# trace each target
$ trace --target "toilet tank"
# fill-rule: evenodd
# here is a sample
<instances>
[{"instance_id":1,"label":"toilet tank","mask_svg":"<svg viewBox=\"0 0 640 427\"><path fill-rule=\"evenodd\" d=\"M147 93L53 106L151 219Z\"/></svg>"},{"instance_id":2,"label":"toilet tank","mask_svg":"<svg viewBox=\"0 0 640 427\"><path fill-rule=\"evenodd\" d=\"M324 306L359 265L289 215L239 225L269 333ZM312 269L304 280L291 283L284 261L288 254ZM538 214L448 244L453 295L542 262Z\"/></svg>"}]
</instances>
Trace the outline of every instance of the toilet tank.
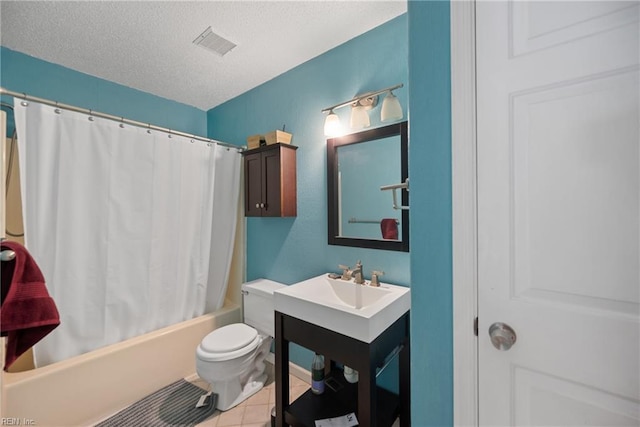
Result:
<instances>
[{"instance_id":1,"label":"toilet tank","mask_svg":"<svg viewBox=\"0 0 640 427\"><path fill-rule=\"evenodd\" d=\"M258 279L242 285L244 323L253 327L261 333L274 337L274 291L285 287L286 285L266 279Z\"/></svg>"}]
</instances>

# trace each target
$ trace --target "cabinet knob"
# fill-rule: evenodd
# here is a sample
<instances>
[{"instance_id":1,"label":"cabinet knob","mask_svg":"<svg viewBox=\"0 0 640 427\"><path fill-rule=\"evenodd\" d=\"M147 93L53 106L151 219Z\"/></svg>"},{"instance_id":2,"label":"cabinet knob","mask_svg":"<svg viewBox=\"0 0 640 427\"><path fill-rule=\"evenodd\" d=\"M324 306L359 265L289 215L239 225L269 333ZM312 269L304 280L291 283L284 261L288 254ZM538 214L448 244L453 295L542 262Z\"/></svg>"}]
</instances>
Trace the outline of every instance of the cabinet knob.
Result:
<instances>
[{"instance_id":1,"label":"cabinet knob","mask_svg":"<svg viewBox=\"0 0 640 427\"><path fill-rule=\"evenodd\" d=\"M265 204L264 203L260 203L260 208L264 208L265 206Z\"/></svg>"},{"instance_id":2,"label":"cabinet knob","mask_svg":"<svg viewBox=\"0 0 640 427\"><path fill-rule=\"evenodd\" d=\"M255 207L257 208L260 208L260 204L258 203L257 202Z\"/></svg>"}]
</instances>

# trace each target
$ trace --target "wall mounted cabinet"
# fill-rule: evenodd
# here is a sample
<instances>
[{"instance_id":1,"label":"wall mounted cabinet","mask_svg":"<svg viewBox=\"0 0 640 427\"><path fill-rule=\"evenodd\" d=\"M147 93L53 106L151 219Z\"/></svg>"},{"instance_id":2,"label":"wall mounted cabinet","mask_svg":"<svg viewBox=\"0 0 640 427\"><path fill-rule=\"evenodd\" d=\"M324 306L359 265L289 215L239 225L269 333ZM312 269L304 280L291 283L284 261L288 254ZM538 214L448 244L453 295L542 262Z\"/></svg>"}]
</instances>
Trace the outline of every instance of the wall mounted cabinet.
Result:
<instances>
[{"instance_id":1,"label":"wall mounted cabinet","mask_svg":"<svg viewBox=\"0 0 640 427\"><path fill-rule=\"evenodd\" d=\"M280 217L291 217L297 215L296 157L297 146L279 143L261 147L244 152L245 180L245 216Z\"/></svg>"}]
</instances>

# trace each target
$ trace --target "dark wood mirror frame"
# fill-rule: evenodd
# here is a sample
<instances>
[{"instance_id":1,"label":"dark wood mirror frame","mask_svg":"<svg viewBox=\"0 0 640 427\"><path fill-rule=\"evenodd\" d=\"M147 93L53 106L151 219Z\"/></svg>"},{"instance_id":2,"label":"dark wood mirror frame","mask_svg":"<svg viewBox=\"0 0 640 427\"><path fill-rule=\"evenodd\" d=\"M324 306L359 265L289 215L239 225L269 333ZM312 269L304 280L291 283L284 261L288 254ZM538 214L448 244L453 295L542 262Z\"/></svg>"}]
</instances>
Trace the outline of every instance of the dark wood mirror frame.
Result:
<instances>
[{"instance_id":1,"label":"dark wood mirror frame","mask_svg":"<svg viewBox=\"0 0 640 427\"><path fill-rule=\"evenodd\" d=\"M334 138L327 139L327 185L328 207L328 244L333 245L357 247L398 251L409 252L409 210L401 210L401 240L381 240L337 236L339 228L338 204L337 200L338 190L338 160L337 149L342 146L366 142L388 137L399 135L401 147L401 182L405 182L408 177L408 134L407 129L408 125L406 121L386 126ZM401 206L409 206L408 191L401 191ZM389 190L389 203L392 203L392 194Z\"/></svg>"}]
</instances>

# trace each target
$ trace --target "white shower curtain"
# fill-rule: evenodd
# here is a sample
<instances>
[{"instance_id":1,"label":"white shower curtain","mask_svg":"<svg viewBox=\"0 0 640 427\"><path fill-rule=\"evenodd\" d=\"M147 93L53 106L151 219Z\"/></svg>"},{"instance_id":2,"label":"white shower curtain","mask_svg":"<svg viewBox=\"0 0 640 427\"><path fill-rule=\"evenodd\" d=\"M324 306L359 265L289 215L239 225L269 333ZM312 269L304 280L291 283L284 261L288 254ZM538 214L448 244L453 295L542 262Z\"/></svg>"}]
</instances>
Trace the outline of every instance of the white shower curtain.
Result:
<instances>
[{"instance_id":1,"label":"white shower curtain","mask_svg":"<svg viewBox=\"0 0 640 427\"><path fill-rule=\"evenodd\" d=\"M42 366L218 309L224 302L235 232L239 191L241 155L234 149L98 118L32 102L25 106L16 99L15 116L18 136L26 246L39 264L61 317L61 325L34 348L36 366Z\"/></svg>"}]
</instances>

